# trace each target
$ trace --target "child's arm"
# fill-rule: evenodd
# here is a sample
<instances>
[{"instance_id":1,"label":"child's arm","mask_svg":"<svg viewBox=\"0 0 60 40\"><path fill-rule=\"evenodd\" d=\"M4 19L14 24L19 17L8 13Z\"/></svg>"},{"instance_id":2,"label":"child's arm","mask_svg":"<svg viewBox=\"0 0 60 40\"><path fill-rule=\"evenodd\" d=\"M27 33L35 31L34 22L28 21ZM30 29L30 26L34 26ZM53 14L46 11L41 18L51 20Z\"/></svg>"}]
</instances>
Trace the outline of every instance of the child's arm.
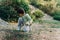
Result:
<instances>
[{"instance_id":1,"label":"child's arm","mask_svg":"<svg viewBox=\"0 0 60 40\"><path fill-rule=\"evenodd\" d=\"M33 21L29 15L30 14L26 14L28 21L25 23L31 25Z\"/></svg>"}]
</instances>

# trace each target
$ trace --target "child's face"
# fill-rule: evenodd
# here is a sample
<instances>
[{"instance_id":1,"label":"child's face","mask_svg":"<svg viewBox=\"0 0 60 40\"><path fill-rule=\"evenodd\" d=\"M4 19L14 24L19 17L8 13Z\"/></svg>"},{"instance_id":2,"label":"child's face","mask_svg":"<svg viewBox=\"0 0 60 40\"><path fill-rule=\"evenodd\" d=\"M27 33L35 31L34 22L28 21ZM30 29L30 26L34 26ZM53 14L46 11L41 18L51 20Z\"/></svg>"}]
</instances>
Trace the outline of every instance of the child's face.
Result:
<instances>
[{"instance_id":1,"label":"child's face","mask_svg":"<svg viewBox=\"0 0 60 40\"><path fill-rule=\"evenodd\" d=\"M24 16L24 14L19 14L20 17Z\"/></svg>"}]
</instances>

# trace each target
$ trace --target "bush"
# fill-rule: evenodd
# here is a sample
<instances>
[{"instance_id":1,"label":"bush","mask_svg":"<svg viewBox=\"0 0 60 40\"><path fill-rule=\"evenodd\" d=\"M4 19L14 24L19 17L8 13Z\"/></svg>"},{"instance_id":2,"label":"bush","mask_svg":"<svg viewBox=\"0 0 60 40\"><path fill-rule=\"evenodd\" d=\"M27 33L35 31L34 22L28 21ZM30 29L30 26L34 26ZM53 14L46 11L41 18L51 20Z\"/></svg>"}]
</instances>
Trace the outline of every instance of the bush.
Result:
<instances>
[{"instance_id":1,"label":"bush","mask_svg":"<svg viewBox=\"0 0 60 40\"><path fill-rule=\"evenodd\" d=\"M15 21L16 22L18 18L18 14L17 13L13 8L14 7L8 6L4 6L0 5L0 16L3 20L8 21Z\"/></svg>"},{"instance_id":2,"label":"bush","mask_svg":"<svg viewBox=\"0 0 60 40\"><path fill-rule=\"evenodd\" d=\"M35 15L30 14L30 15L33 20L34 21L36 17L35 16Z\"/></svg>"},{"instance_id":3,"label":"bush","mask_svg":"<svg viewBox=\"0 0 60 40\"><path fill-rule=\"evenodd\" d=\"M57 15L53 16L55 20L59 20L60 22L60 15Z\"/></svg>"},{"instance_id":4,"label":"bush","mask_svg":"<svg viewBox=\"0 0 60 40\"><path fill-rule=\"evenodd\" d=\"M23 8L27 14L29 11L29 7L27 2L23 0L9 0L11 1L7 0L5 1L3 0L1 5L0 6L0 16L3 20L7 21L12 22L12 21L17 22L19 16L18 15L16 11L15 9L14 11L15 6L17 6Z\"/></svg>"},{"instance_id":5,"label":"bush","mask_svg":"<svg viewBox=\"0 0 60 40\"><path fill-rule=\"evenodd\" d=\"M25 0L14 0L16 1L12 0L11 6L13 7L17 6L23 8L27 14L29 11L29 3Z\"/></svg>"},{"instance_id":6,"label":"bush","mask_svg":"<svg viewBox=\"0 0 60 40\"><path fill-rule=\"evenodd\" d=\"M28 2L25 1L27 0L21 0L21 2L19 2L20 7L24 8L25 12L28 13L29 11L29 6Z\"/></svg>"},{"instance_id":7,"label":"bush","mask_svg":"<svg viewBox=\"0 0 60 40\"><path fill-rule=\"evenodd\" d=\"M37 0L29 0L30 2L30 4L35 5L37 4Z\"/></svg>"},{"instance_id":8,"label":"bush","mask_svg":"<svg viewBox=\"0 0 60 40\"><path fill-rule=\"evenodd\" d=\"M38 10L36 10L31 14L30 15L34 22L36 19L42 18L44 15L44 13L40 10L36 9Z\"/></svg>"},{"instance_id":9,"label":"bush","mask_svg":"<svg viewBox=\"0 0 60 40\"><path fill-rule=\"evenodd\" d=\"M56 10L55 12L51 14L55 20L60 20L60 10Z\"/></svg>"},{"instance_id":10,"label":"bush","mask_svg":"<svg viewBox=\"0 0 60 40\"><path fill-rule=\"evenodd\" d=\"M40 18L44 16L43 12L39 10L36 10L33 14L36 18Z\"/></svg>"},{"instance_id":11,"label":"bush","mask_svg":"<svg viewBox=\"0 0 60 40\"><path fill-rule=\"evenodd\" d=\"M54 12L54 10L56 6L56 4L55 0L54 1L50 0L30 0L31 4L38 8L44 12L48 14L50 14L53 10ZM54 2L54 3L53 4L53 2Z\"/></svg>"}]
</instances>

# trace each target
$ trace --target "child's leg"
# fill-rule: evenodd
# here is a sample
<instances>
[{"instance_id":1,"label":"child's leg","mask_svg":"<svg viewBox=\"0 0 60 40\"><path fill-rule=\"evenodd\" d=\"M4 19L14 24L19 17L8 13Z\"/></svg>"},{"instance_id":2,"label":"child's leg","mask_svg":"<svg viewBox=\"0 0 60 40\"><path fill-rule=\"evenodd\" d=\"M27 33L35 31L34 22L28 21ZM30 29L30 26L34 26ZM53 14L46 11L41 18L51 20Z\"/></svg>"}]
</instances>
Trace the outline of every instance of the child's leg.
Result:
<instances>
[{"instance_id":1,"label":"child's leg","mask_svg":"<svg viewBox=\"0 0 60 40\"><path fill-rule=\"evenodd\" d=\"M30 26L24 26L23 32L24 31L25 32L29 32L30 30Z\"/></svg>"},{"instance_id":2,"label":"child's leg","mask_svg":"<svg viewBox=\"0 0 60 40\"><path fill-rule=\"evenodd\" d=\"M22 28L19 26L18 25L17 30L20 30Z\"/></svg>"},{"instance_id":3,"label":"child's leg","mask_svg":"<svg viewBox=\"0 0 60 40\"><path fill-rule=\"evenodd\" d=\"M17 30L20 30L22 26L23 22L22 18L19 18L18 22L18 26Z\"/></svg>"}]
</instances>

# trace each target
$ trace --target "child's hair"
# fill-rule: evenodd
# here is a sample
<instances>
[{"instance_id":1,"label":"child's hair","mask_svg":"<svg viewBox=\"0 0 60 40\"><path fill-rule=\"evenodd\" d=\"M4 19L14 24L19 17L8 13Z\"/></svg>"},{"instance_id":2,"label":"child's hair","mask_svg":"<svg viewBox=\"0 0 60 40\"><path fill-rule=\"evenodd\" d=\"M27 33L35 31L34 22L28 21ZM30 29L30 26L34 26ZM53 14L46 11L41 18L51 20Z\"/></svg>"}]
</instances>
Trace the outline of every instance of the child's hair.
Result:
<instances>
[{"instance_id":1,"label":"child's hair","mask_svg":"<svg viewBox=\"0 0 60 40\"><path fill-rule=\"evenodd\" d=\"M17 11L18 14L24 14L25 12L23 8L19 8Z\"/></svg>"},{"instance_id":2,"label":"child's hair","mask_svg":"<svg viewBox=\"0 0 60 40\"><path fill-rule=\"evenodd\" d=\"M16 10L18 14L24 14L25 13L24 9L18 6L14 6L15 11Z\"/></svg>"}]
</instances>

